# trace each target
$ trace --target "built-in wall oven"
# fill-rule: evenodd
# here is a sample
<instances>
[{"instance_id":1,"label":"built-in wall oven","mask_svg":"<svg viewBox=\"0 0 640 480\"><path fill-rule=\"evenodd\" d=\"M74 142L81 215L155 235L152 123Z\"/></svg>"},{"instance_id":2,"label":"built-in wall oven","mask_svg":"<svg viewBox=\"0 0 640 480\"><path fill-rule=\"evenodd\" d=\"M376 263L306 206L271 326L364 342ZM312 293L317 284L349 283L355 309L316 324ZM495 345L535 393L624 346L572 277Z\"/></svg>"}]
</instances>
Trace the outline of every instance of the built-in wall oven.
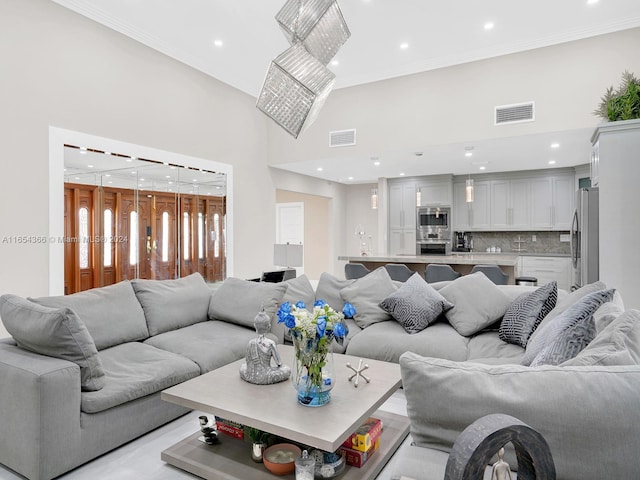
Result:
<instances>
[{"instance_id":1,"label":"built-in wall oven","mask_svg":"<svg viewBox=\"0 0 640 480\"><path fill-rule=\"evenodd\" d=\"M451 252L451 228L450 224L451 214L451 208L440 206L422 206L417 208L417 227L416 240L417 244L416 251L417 255L424 255L447 254Z\"/></svg>"}]
</instances>

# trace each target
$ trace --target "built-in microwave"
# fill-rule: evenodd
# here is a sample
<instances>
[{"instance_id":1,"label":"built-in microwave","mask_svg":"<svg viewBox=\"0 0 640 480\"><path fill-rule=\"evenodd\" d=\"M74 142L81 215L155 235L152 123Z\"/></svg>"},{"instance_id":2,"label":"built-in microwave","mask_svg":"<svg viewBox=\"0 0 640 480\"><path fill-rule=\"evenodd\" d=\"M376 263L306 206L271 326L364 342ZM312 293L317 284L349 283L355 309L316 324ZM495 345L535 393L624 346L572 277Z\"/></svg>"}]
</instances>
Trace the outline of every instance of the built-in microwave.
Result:
<instances>
[{"instance_id":1,"label":"built-in microwave","mask_svg":"<svg viewBox=\"0 0 640 480\"><path fill-rule=\"evenodd\" d=\"M451 208L438 206L428 207L417 207L417 241L432 240L451 240L450 222L451 214Z\"/></svg>"}]
</instances>

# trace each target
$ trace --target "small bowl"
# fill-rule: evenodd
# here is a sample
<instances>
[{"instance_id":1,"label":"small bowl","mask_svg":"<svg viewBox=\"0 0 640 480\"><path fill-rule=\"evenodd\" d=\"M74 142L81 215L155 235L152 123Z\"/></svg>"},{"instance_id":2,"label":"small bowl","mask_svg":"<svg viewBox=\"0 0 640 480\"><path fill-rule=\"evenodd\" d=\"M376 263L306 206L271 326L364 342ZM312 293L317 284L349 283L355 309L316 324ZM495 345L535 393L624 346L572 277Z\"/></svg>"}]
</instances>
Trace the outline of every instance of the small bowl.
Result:
<instances>
[{"instance_id":1,"label":"small bowl","mask_svg":"<svg viewBox=\"0 0 640 480\"><path fill-rule=\"evenodd\" d=\"M263 454L263 463L268 470L275 475L287 475L295 472L295 461L301 454L301 449L295 445L286 443L272 445L265 450Z\"/></svg>"}]
</instances>

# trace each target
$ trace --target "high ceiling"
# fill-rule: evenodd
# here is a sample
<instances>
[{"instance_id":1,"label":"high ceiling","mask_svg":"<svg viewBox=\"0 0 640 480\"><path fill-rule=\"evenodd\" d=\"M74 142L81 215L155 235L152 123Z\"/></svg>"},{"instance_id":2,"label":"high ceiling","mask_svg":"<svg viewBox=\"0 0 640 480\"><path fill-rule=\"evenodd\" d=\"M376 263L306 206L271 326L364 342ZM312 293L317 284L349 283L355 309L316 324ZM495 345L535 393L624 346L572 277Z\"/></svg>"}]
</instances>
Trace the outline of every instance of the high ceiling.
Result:
<instances>
[{"instance_id":1,"label":"high ceiling","mask_svg":"<svg viewBox=\"0 0 640 480\"><path fill-rule=\"evenodd\" d=\"M438 1L434 0L340 0L340 6L352 35L334 59L339 63L328 67L336 74L336 89L551 45L640 26L640 0L483 0ZM258 95L270 61L289 46L274 18L286 0L52 0L143 43L253 96ZM331 176L318 170L315 164L302 162L283 168L337 181L350 182L344 172ZM409 160L398 161L388 176L420 174ZM589 153L575 149L565 166L586 163ZM487 146L495 149L496 159L510 156L504 148L513 148L512 141ZM586 132L569 132L566 140L551 136L542 141L571 144L575 136ZM541 139L525 138L517 150L528 151L533 147L526 141ZM443 145L443 149L461 147Z\"/></svg>"}]
</instances>

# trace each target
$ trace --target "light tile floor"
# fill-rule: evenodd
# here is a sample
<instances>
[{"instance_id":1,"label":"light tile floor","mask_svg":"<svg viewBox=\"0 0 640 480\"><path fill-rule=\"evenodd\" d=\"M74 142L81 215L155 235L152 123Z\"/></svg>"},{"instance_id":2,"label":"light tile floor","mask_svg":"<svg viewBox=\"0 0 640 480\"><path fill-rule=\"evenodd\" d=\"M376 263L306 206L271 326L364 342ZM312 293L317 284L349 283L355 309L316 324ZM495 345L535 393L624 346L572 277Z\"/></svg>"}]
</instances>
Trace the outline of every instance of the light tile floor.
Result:
<instances>
[{"instance_id":1,"label":"light tile floor","mask_svg":"<svg viewBox=\"0 0 640 480\"><path fill-rule=\"evenodd\" d=\"M198 417L201 412L192 412L84 465L58 478L60 480L175 480L188 479L193 480L199 478L167 464L160 459L160 452L195 432L199 429ZM397 414L406 415L406 402L403 390L399 389L380 409ZM23 480L25 477L20 476L0 465L0 480ZM384 469L379 477L385 477Z\"/></svg>"}]
</instances>

